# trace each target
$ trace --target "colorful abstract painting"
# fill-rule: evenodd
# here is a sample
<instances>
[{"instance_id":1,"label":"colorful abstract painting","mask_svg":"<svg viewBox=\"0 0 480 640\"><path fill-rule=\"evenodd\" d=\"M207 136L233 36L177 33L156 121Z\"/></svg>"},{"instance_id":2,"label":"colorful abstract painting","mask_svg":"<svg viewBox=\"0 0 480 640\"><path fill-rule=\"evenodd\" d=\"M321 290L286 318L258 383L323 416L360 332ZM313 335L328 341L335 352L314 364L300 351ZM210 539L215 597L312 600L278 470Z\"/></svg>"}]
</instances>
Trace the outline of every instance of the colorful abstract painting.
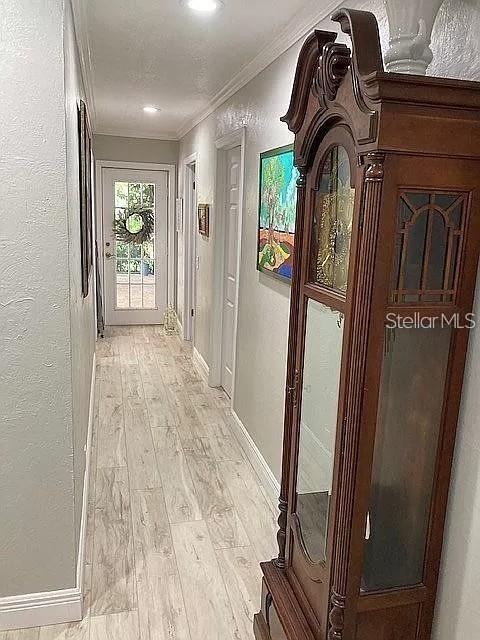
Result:
<instances>
[{"instance_id":1,"label":"colorful abstract painting","mask_svg":"<svg viewBox=\"0 0 480 640\"><path fill-rule=\"evenodd\" d=\"M293 267L294 240L296 212L296 184L299 173L294 166L294 158L293 147L290 145L260 154L260 161L259 229L258 234L258 259L257 268L261 271L286 280L291 280Z\"/></svg>"}]
</instances>

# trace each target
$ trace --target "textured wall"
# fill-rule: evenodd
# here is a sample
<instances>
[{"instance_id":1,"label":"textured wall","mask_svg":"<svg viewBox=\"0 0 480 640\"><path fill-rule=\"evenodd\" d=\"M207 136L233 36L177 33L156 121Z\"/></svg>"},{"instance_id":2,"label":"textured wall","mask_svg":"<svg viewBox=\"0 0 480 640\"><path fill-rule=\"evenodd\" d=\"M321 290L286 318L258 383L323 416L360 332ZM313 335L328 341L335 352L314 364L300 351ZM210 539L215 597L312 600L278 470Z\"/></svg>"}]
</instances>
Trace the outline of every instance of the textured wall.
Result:
<instances>
[{"instance_id":1,"label":"textured wall","mask_svg":"<svg viewBox=\"0 0 480 640\"><path fill-rule=\"evenodd\" d=\"M83 490L86 452L85 447L87 438L93 355L95 348L94 293L93 270L91 278L88 298L82 298L81 270L79 168L78 127L77 107L78 101L84 94L74 33L72 12L69 0L65 4L64 48L65 56L65 105L67 180L67 205L69 237L70 309L70 336L73 421L73 466L75 513L75 537L77 552L83 502Z\"/></svg>"},{"instance_id":2,"label":"textured wall","mask_svg":"<svg viewBox=\"0 0 480 640\"><path fill-rule=\"evenodd\" d=\"M480 3L476 0L446 0L440 9L432 34L432 49L435 58L427 71L428 75L458 78L478 81L480 77L480 44L478 35L480 22Z\"/></svg>"},{"instance_id":3,"label":"textured wall","mask_svg":"<svg viewBox=\"0 0 480 640\"><path fill-rule=\"evenodd\" d=\"M152 139L123 137L106 135L94 135L94 151L96 160L101 160L156 163L177 164L178 160L179 143L175 141L168 141Z\"/></svg>"},{"instance_id":4,"label":"textured wall","mask_svg":"<svg viewBox=\"0 0 480 640\"><path fill-rule=\"evenodd\" d=\"M240 126L247 126L246 152L245 207L243 224L236 382L234 408L277 477L280 471L286 351L288 323L289 287L255 271L258 192L258 156L263 150L289 143L292 137L278 118L287 110L299 43L288 51L196 127L181 141L179 164L179 193L183 190L183 159L194 152L198 152L197 179L199 199L213 204L215 191L215 139ZM476 602L480 575L480 443L478 419L480 333L478 329L472 332L469 365L463 399L460 435L457 451L434 637L438 640L457 640L477 637L480 632L480 616ZM429 74L480 80L480 8L477 0L449 0L442 6L433 33L434 58ZM211 240L200 238L199 242L198 305L196 324L196 346L208 363L209 357L213 257ZM348 6L373 11L379 20L383 50L387 47L388 27L382 0L366 2L347 2ZM183 283L178 281L179 308L183 300ZM180 266L183 259L183 238L179 237L179 254ZM328 20L318 26L331 30L335 28ZM211 229L215 233L214 216Z\"/></svg>"},{"instance_id":5,"label":"textured wall","mask_svg":"<svg viewBox=\"0 0 480 640\"><path fill-rule=\"evenodd\" d=\"M63 0L45 0L41 2L0 0L0 76L3 80L0 95L0 353L0 398L1 402L0 455L0 596L71 587L75 584L74 509L72 474L72 414L70 348L68 232L67 213L63 46Z\"/></svg>"}]
</instances>

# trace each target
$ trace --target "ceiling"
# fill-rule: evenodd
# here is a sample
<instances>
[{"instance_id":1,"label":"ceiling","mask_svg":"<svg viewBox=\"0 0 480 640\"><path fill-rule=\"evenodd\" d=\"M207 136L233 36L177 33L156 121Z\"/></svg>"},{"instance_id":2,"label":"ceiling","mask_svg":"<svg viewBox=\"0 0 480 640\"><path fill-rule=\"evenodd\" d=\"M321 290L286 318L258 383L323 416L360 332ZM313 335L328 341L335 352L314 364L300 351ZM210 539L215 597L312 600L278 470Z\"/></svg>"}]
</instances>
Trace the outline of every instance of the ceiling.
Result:
<instances>
[{"instance_id":1,"label":"ceiling","mask_svg":"<svg viewBox=\"0 0 480 640\"><path fill-rule=\"evenodd\" d=\"M192 11L178 0L84 0L84 29L91 60L91 90L93 94L95 115L94 128L97 133L156 138L178 138L206 109L225 95L225 87L246 74L246 68L251 72L265 50L280 54L287 23L299 22L299 16L311 16L312 0L224 0L224 7L212 15ZM143 105L154 105L161 111L155 115L144 114ZM315 0L316 9L325 4Z\"/></svg>"}]
</instances>

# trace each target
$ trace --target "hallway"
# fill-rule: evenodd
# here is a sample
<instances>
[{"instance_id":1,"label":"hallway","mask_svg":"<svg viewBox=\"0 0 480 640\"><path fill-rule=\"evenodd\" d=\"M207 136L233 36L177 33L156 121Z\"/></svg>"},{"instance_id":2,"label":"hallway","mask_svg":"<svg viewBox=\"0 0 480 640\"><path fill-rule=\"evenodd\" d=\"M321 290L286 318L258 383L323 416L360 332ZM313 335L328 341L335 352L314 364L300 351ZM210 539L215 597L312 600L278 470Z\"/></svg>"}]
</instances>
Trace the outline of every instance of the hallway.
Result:
<instances>
[{"instance_id":1,"label":"hallway","mask_svg":"<svg viewBox=\"0 0 480 640\"><path fill-rule=\"evenodd\" d=\"M252 621L260 600L260 560L275 556L275 512L229 427L229 399L219 390L209 388L195 372L190 347L176 336L166 336L162 327L114 327L98 344L95 415L93 435L85 568L86 616L84 622L0 633L0 640L98 640L107 638L127 640L245 640L253 638Z\"/></svg>"}]
</instances>

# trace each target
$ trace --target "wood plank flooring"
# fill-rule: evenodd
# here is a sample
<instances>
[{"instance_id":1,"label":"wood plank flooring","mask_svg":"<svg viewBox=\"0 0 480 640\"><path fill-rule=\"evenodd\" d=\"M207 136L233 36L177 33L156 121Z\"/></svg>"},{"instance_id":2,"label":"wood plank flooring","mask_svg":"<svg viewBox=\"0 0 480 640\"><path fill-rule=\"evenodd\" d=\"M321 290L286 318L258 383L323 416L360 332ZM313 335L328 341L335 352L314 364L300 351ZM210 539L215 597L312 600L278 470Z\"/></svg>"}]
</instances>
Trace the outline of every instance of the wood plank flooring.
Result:
<instances>
[{"instance_id":1,"label":"wood plank flooring","mask_svg":"<svg viewBox=\"0 0 480 640\"><path fill-rule=\"evenodd\" d=\"M276 514L230 427L229 400L221 390L209 388L198 375L192 361L190 346L175 336L166 336L161 327L140 327L114 327L107 331L106 338L98 343L95 416L88 512L85 578L85 619L79 623L0 633L0 640L253 640L253 614L259 609L261 582L259 563L276 555Z\"/></svg>"}]
</instances>

